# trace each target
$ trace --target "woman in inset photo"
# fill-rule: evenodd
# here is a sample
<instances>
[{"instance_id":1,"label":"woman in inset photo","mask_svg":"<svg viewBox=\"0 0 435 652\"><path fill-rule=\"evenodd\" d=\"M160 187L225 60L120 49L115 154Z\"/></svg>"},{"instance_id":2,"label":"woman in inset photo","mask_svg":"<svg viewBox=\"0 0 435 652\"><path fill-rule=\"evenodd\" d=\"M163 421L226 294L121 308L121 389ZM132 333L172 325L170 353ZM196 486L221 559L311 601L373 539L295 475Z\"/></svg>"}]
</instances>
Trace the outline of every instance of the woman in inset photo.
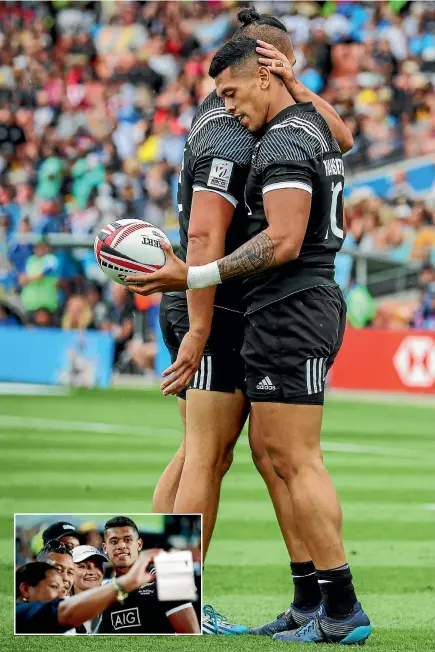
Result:
<instances>
[{"instance_id":1,"label":"woman in inset photo","mask_svg":"<svg viewBox=\"0 0 435 652\"><path fill-rule=\"evenodd\" d=\"M96 587L101 586L104 575L103 564L110 560L96 548L88 545L82 545L77 547L73 551L73 560L75 567L74 595ZM93 634L97 630L101 620L100 614L95 619L87 621L75 630L77 634Z\"/></svg>"}]
</instances>

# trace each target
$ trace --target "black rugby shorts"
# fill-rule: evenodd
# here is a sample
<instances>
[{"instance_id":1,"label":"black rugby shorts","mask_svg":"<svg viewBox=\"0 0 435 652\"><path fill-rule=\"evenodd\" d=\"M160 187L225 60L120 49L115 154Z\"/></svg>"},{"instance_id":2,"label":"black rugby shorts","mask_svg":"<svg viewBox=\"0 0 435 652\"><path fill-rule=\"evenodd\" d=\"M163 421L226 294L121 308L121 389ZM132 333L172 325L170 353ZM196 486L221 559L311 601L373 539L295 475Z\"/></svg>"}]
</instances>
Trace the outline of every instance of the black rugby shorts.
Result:
<instances>
[{"instance_id":1,"label":"black rugby shorts","mask_svg":"<svg viewBox=\"0 0 435 652\"><path fill-rule=\"evenodd\" d=\"M246 377L247 395L252 402L269 402L322 405L324 401L324 391L326 375L333 363L342 343L346 320L346 305L340 288L333 286L317 286L294 294L247 315L245 327L245 335L242 354L246 367Z\"/></svg>"}]
</instances>

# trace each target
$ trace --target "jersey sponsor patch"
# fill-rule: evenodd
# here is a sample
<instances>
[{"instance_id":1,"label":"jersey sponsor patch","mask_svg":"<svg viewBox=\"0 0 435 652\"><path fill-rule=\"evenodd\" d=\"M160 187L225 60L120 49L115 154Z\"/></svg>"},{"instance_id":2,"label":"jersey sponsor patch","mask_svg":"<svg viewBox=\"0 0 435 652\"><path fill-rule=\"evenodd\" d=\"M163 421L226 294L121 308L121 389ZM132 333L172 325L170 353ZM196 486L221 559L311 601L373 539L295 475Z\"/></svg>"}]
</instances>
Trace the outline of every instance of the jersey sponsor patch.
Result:
<instances>
[{"instance_id":1,"label":"jersey sponsor patch","mask_svg":"<svg viewBox=\"0 0 435 652\"><path fill-rule=\"evenodd\" d=\"M233 162L222 159L214 158L212 162L211 168L207 184L207 186L223 191L228 191L233 166Z\"/></svg>"},{"instance_id":2,"label":"jersey sponsor patch","mask_svg":"<svg viewBox=\"0 0 435 652\"><path fill-rule=\"evenodd\" d=\"M141 626L139 611L138 607L126 609L110 613L111 616L112 626L115 631L123 628L130 627Z\"/></svg>"}]
</instances>

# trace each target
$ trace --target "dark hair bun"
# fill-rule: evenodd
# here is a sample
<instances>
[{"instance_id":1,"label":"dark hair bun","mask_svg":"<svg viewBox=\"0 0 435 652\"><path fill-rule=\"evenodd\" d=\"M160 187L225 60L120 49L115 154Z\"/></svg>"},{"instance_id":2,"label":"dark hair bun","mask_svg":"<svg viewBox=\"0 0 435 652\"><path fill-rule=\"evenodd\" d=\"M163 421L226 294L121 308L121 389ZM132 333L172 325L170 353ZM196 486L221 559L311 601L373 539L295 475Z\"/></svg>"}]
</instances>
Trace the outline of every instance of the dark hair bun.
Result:
<instances>
[{"instance_id":1,"label":"dark hair bun","mask_svg":"<svg viewBox=\"0 0 435 652\"><path fill-rule=\"evenodd\" d=\"M237 15L238 19L242 25L248 25L258 21L262 18L255 9L254 7L247 7L249 8L244 8L239 11Z\"/></svg>"}]
</instances>

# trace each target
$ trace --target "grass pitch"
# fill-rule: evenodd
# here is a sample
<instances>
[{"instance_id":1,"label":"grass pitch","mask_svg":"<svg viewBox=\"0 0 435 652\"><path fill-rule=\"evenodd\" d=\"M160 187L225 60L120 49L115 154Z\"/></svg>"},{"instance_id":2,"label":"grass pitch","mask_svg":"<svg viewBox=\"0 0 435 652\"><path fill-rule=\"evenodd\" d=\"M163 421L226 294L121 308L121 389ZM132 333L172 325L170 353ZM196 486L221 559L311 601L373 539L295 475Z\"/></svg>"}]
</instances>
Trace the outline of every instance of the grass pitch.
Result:
<instances>
[{"instance_id":1,"label":"grass pitch","mask_svg":"<svg viewBox=\"0 0 435 652\"><path fill-rule=\"evenodd\" d=\"M0 586L0 650L34 651L83 650L107 652L123 650L190 650L217 652L224 649L259 652L283 649L285 644L250 636L185 638L151 637L12 637L13 602L13 512L97 513L102 512L137 513L150 511L152 493L159 475L179 445L180 433L176 402L153 391L110 390L106 391L75 391L69 396L0 396L0 561L1 565ZM359 596L376 629L365 648L387 652L432 652L435 648L435 410L431 408L328 400L324 425L325 459L343 502L347 551ZM234 466L224 480L221 508L205 571L205 599L231 619L253 626L265 622L287 607L291 598L291 580L286 553L266 490L251 461L245 435L236 447Z\"/></svg>"}]
</instances>

